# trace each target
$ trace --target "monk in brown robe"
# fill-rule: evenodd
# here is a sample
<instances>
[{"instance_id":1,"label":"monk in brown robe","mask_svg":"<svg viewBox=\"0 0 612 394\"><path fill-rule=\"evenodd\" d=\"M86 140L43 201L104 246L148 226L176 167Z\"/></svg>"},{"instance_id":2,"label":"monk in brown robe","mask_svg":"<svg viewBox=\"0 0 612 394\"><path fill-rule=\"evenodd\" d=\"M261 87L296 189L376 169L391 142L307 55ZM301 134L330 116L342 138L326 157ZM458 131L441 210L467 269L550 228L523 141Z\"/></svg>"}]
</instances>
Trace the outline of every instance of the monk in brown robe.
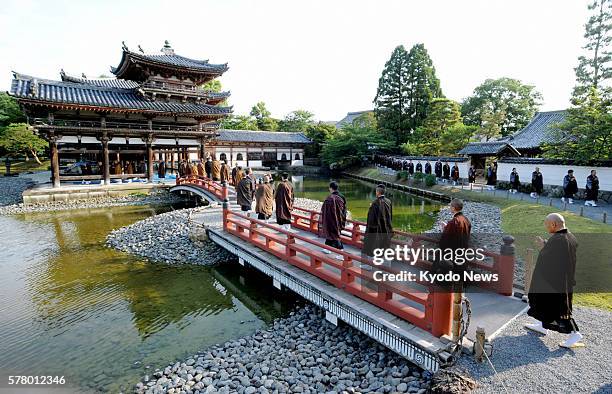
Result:
<instances>
[{"instance_id":1,"label":"monk in brown robe","mask_svg":"<svg viewBox=\"0 0 612 394\"><path fill-rule=\"evenodd\" d=\"M114 174L116 175L120 175L122 174L122 170L121 163L118 161L117 160L114 166Z\"/></svg>"},{"instance_id":2,"label":"monk in brown robe","mask_svg":"<svg viewBox=\"0 0 612 394\"><path fill-rule=\"evenodd\" d=\"M238 166L237 169L235 178L235 182L234 185L237 186L240 181L244 176L244 173L241 166Z\"/></svg>"},{"instance_id":3,"label":"monk in brown robe","mask_svg":"<svg viewBox=\"0 0 612 394\"><path fill-rule=\"evenodd\" d=\"M340 238L341 232L346 223L346 199L338 192L338 184L332 181L329 185L330 194L325 200L322 205L319 225L319 236L326 239L325 244L333 247L337 249L343 249L343 245Z\"/></svg>"},{"instance_id":4,"label":"monk in brown robe","mask_svg":"<svg viewBox=\"0 0 612 394\"><path fill-rule=\"evenodd\" d=\"M238 166L237 165L233 168L232 169L231 174L232 184L235 185L237 184L236 179L236 175L238 170Z\"/></svg>"},{"instance_id":5,"label":"monk in brown robe","mask_svg":"<svg viewBox=\"0 0 612 394\"><path fill-rule=\"evenodd\" d=\"M229 168L229 167L225 161L223 161L221 165L220 174L220 178L221 182L228 182L230 177Z\"/></svg>"},{"instance_id":6,"label":"monk in brown robe","mask_svg":"<svg viewBox=\"0 0 612 394\"><path fill-rule=\"evenodd\" d=\"M130 160L127 164L127 166L126 173L130 175L134 173L133 169L133 165L131 161Z\"/></svg>"},{"instance_id":7,"label":"monk in brown robe","mask_svg":"<svg viewBox=\"0 0 612 394\"><path fill-rule=\"evenodd\" d=\"M454 217L445 224L439 242L439 247L443 252L448 249L453 250L469 248L469 242L471 234L471 224L468 218L464 216L462 210L464 205L462 200L458 199L453 199L449 205L450 210ZM440 273L445 273L451 270L461 275L461 280L458 285L462 284L465 267L464 263L460 264L456 264L450 261L434 261L434 270ZM460 291L459 286L456 291Z\"/></svg>"},{"instance_id":8,"label":"monk in brown robe","mask_svg":"<svg viewBox=\"0 0 612 394\"><path fill-rule=\"evenodd\" d=\"M277 224L281 225L285 230L290 231L291 229L291 212L293 209L294 197L293 186L288 180L288 174L284 172L281 176L281 181L278 185L275 192L275 196L276 214Z\"/></svg>"},{"instance_id":9,"label":"monk in brown robe","mask_svg":"<svg viewBox=\"0 0 612 394\"><path fill-rule=\"evenodd\" d=\"M270 178L266 175L263 180L263 182L260 178L260 183L257 188L255 194L256 206L255 211L258 215L258 219L267 221L271 216L273 211L274 201L274 190L270 182Z\"/></svg>"},{"instance_id":10,"label":"monk in brown robe","mask_svg":"<svg viewBox=\"0 0 612 394\"><path fill-rule=\"evenodd\" d=\"M192 162L190 165L191 167L191 171L193 175L199 175L198 166L197 167L196 163Z\"/></svg>"},{"instance_id":11,"label":"monk in brown robe","mask_svg":"<svg viewBox=\"0 0 612 394\"><path fill-rule=\"evenodd\" d=\"M245 177L241 179L240 183L236 187L237 202L241 207L241 211L247 212L251 210L255 191L254 183L251 179L251 174L250 169L247 169Z\"/></svg>"},{"instance_id":12,"label":"monk in brown robe","mask_svg":"<svg viewBox=\"0 0 612 394\"><path fill-rule=\"evenodd\" d=\"M203 163L201 161L197 164L198 174L199 176L204 177L205 175L205 169Z\"/></svg>"},{"instance_id":13,"label":"monk in brown robe","mask_svg":"<svg viewBox=\"0 0 612 394\"><path fill-rule=\"evenodd\" d=\"M389 248L393 233L392 220L392 204L390 200L385 197L385 193L386 189L384 185L380 184L376 188L376 199L372 202L368 212L366 228L362 253L368 256L374 256L374 249L384 249Z\"/></svg>"},{"instance_id":14,"label":"monk in brown robe","mask_svg":"<svg viewBox=\"0 0 612 394\"><path fill-rule=\"evenodd\" d=\"M577 325L572 316L572 303L573 289L575 285L575 276L577 241L574 235L567 230L563 216L557 213L551 213L546 217L544 224L546 229L552 236L546 241L537 236L536 241L541 248L532 277L528 296L530 308L527 313L538 321L534 324L526 324L526 328L544 335L553 330L565 334L569 334L566 340L558 345L568 348L585 346L580 342L583 337L579 330Z\"/></svg>"},{"instance_id":15,"label":"monk in brown robe","mask_svg":"<svg viewBox=\"0 0 612 394\"><path fill-rule=\"evenodd\" d=\"M214 181L218 181L220 180L220 176L221 164L218 160L214 159L213 158L212 165L212 178Z\"/></svg>"}]
</instances>

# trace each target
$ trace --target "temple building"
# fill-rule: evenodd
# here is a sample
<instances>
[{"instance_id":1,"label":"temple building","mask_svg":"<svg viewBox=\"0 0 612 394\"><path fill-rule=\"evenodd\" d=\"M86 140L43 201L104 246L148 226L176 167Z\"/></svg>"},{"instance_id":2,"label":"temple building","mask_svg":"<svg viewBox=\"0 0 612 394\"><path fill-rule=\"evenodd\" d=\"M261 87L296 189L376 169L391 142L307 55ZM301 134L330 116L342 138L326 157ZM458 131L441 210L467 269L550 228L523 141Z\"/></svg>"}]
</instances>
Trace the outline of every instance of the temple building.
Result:
<instances>
[{"instance_id":1,"label":"temple building","mask_svg":"<svg viewBox=\"0 0 612 394\"><path fill-rule=\"evenodd\" d=\"M53 186L58 187L61 181L77 181L88 180L108 184L126 179L141 178L152 183L157 163L163 162L168 169L177 169L179 160L200 160L208 155L225 156L229 163L289 165L301 165L303 146L310 142L302 133L275 133L219 130L219 121L232 113L232 108L224 104L230 95L229 92L214 92L201 87L228 71L228 64L214 64L206 60L196 60L177 55L167 41L159 54L146 54L140 49L136 52L123 45L121 59L117 67L110 67L115 78L93 79L71 76L61 71L61 81L49 80L15 73L9 94L17 99L34 131L49 142Z\"/></svg>"}]
</instances>

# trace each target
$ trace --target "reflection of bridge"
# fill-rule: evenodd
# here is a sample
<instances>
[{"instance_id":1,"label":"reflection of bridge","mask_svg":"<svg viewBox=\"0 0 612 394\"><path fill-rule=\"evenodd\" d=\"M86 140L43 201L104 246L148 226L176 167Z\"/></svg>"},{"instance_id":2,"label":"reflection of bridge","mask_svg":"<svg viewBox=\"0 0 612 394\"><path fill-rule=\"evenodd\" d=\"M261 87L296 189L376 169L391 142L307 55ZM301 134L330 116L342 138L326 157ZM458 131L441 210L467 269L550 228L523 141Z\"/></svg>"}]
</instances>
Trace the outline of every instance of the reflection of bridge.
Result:
<instances>
[{"instance_id":1,"label":"reflection of bridge","mask_svg":"<svg viewBox=\"0 0 612 394\"><path fill-rule=\"evenodd\" d=\"M219 202L223 199L223 228L208 228L208 234L210 239L239 257L241 264L247 263L273 278L274 285L279 288L285 286L310 301L325 309L327 319L336 324L340 320L350 325L427 370L436 371L440 365L451 358L449 343L453 324L459 325L457 319L453 322L453 311L458 312L462 305L454 302L454 294L422 280L393 282L376 280L375 273L396 274L403 272L417 272L431 268L432 262L420 260L414 265L396 262L387 262L382 265L375 265L372 259L361 254L365 223L349 220L342 234L345 249L340 251L324 244L324 240L318 237L319 212L295 208L292 214L292 231L286 231L278 225L255 219L238 210L232 201L233 189L202 177L177 180L180 185L190 185L207 191ZM506 238L501 253L486 252L487 259L477 264L472 264L471 268L482 273L497 273L499 280L470 295L472 310L472 323L463 346L471 347L475 338L475 326L481 326L491 336L510 320L523 311L526 305L511 296L513 289L514 252L511 238ZM393 237L393 244L415 248L436 242L433 238L396 231Z\"/></svg>"}]
</instances>

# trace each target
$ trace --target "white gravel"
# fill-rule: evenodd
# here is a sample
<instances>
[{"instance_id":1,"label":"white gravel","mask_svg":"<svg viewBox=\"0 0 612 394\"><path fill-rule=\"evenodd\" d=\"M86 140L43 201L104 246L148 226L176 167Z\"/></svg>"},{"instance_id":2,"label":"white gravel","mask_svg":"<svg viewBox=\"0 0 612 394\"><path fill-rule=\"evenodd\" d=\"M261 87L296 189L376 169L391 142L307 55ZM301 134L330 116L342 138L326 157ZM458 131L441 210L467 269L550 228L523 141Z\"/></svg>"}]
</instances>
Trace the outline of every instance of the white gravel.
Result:
<instances>
[{"instance_id":1,"label":"white gravel","mask_svg":"<svg viewBox=\"0 0 612 394\"><path fill-rule=\"evenodd\" d=\"M574 307L574 316L581 331L585 337L583 341L587 346L581 349L569 350L559 347L558 343L565 339L565 335L551 332L545 337L528 331L523 328L524 324L534 322L530 317L523 315L507 326L502 335L493 340L493 353L491 360L497 371L497 376L488 363L476 364L471 356L464 356L459 360L458 367L466 369L479 383L476 393L504 393L504 384L508 393L612 393L612 364L609 360L612 350L609 328L612 320L612 312L584 307Z\"/></svg>"}]
</instances>

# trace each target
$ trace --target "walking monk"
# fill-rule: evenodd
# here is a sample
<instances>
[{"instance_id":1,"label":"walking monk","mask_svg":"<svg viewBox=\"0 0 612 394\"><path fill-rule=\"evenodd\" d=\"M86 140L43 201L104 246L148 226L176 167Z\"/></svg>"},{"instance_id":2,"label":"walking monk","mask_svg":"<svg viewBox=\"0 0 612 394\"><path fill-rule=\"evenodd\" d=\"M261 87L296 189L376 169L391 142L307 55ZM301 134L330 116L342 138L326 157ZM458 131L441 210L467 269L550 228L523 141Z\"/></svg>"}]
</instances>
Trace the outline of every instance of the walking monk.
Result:
<instances>
[{"instance_id":1,"label":"walking monk","mask_svg":"<svg viewBox=\"0 0 612 394\"><path fill-rule=\"evenodd\" d=\"M390 242L393 234L392 219L392 204L390 200L385 197L386 188L383 184L379 184L376 188L376 199L372 202L367 215L367 222L362 253L368 256L374 256L374 249L385 249L390 247Z\"/></svg>"},{"instance_id":2,"label":"walking monk","mask_svg":"<svg viewBox=\"0 0 612 394\"><path fill-rule=\"evenodd\" d=\"M284 172L281 176L281 181L277 187L275 194L275 200L277 224L281 225L287 231L291 231L291 212L293 209L294 197L293 186L288 180L288 174Z\"/></svg>"},{"instance_id":3,"label":"walking monk","mask_svg":"<svg viewBox=\"0 0 612 394\"><path fill-rule=\"evenodd\" d=\"M271 216L273 211L274 201L274 190L270 183L270 177L266 175L263 180L263 183L261 183L261 178L257 189L255 193L256 205L255 211L258 215L258 219L267 221Z\"/></svg>"},{"instance_id":4,"label":"walking monk","mask_svg":"<svg viewBox=\"0 0 612 394\"><path fill-rule=\"evenodd\" d=\"M319 236L326 239L325 244L333 247L337 249L343 249L343 245L340 239L341 231L344 227L346 223L346 198L340 194L338 190L338 184L332 181L329 185L330 194L323 203L321 210L319 229Z\"/></svg>"},{"instance_id":5,"label":"walking monk","mask_svg":"<svg viewBox=\"0 0 612 394\"><path fill-rule=\"evenodd\" d=\"M227 161L223 161L221 165L220 174L220 179L222 183L224 181L228 183L230 175L229 171L229 167L226 162Z\"/></svg>"},{"instance_id":6,"label":"walking monk","mask_svg":"<svg viewBox=\"0 0 612 394\"><path fill-rule=\"evenodd\" d=\"M213 157L212 166L212 179L215 181L219 181L220 179L220 175L221 165L219 161L214 158Z\"/></svg>"},{"instance_id":7,"label":"walking monk","mask_svg":"<svg viewBox=\"0 0 612 394\"><path fill-rule=\"evenodd\" d=\"M249 176L248 171L246 176L241 180L236 187L237 202L241 207L241 211L246 212L251 211L254 194L255 194L254 185Z\"/></svg>"},{"instance_id":8,"label":"walking monk","mask_svg":"<svg viewBox=\"0 0 612 394\"><path fill-rule=\"evenodd\" d=\"M572 316L572 297L575 284L575 276L577 241L574 235L567 230L563 216L557 213L551 213L545 218L544 225L548 233L553 235L546 241L537 236L536 241L541 248L533 274L528 296L530 308L527 313L538 321L534 324L526 324L526 328L544 335L548 333L549 329L568 335L567 339L558 345L568 348L585 346L580 341L583 337L579 330L577 325Z\"/></svg>"}]
</instances>

